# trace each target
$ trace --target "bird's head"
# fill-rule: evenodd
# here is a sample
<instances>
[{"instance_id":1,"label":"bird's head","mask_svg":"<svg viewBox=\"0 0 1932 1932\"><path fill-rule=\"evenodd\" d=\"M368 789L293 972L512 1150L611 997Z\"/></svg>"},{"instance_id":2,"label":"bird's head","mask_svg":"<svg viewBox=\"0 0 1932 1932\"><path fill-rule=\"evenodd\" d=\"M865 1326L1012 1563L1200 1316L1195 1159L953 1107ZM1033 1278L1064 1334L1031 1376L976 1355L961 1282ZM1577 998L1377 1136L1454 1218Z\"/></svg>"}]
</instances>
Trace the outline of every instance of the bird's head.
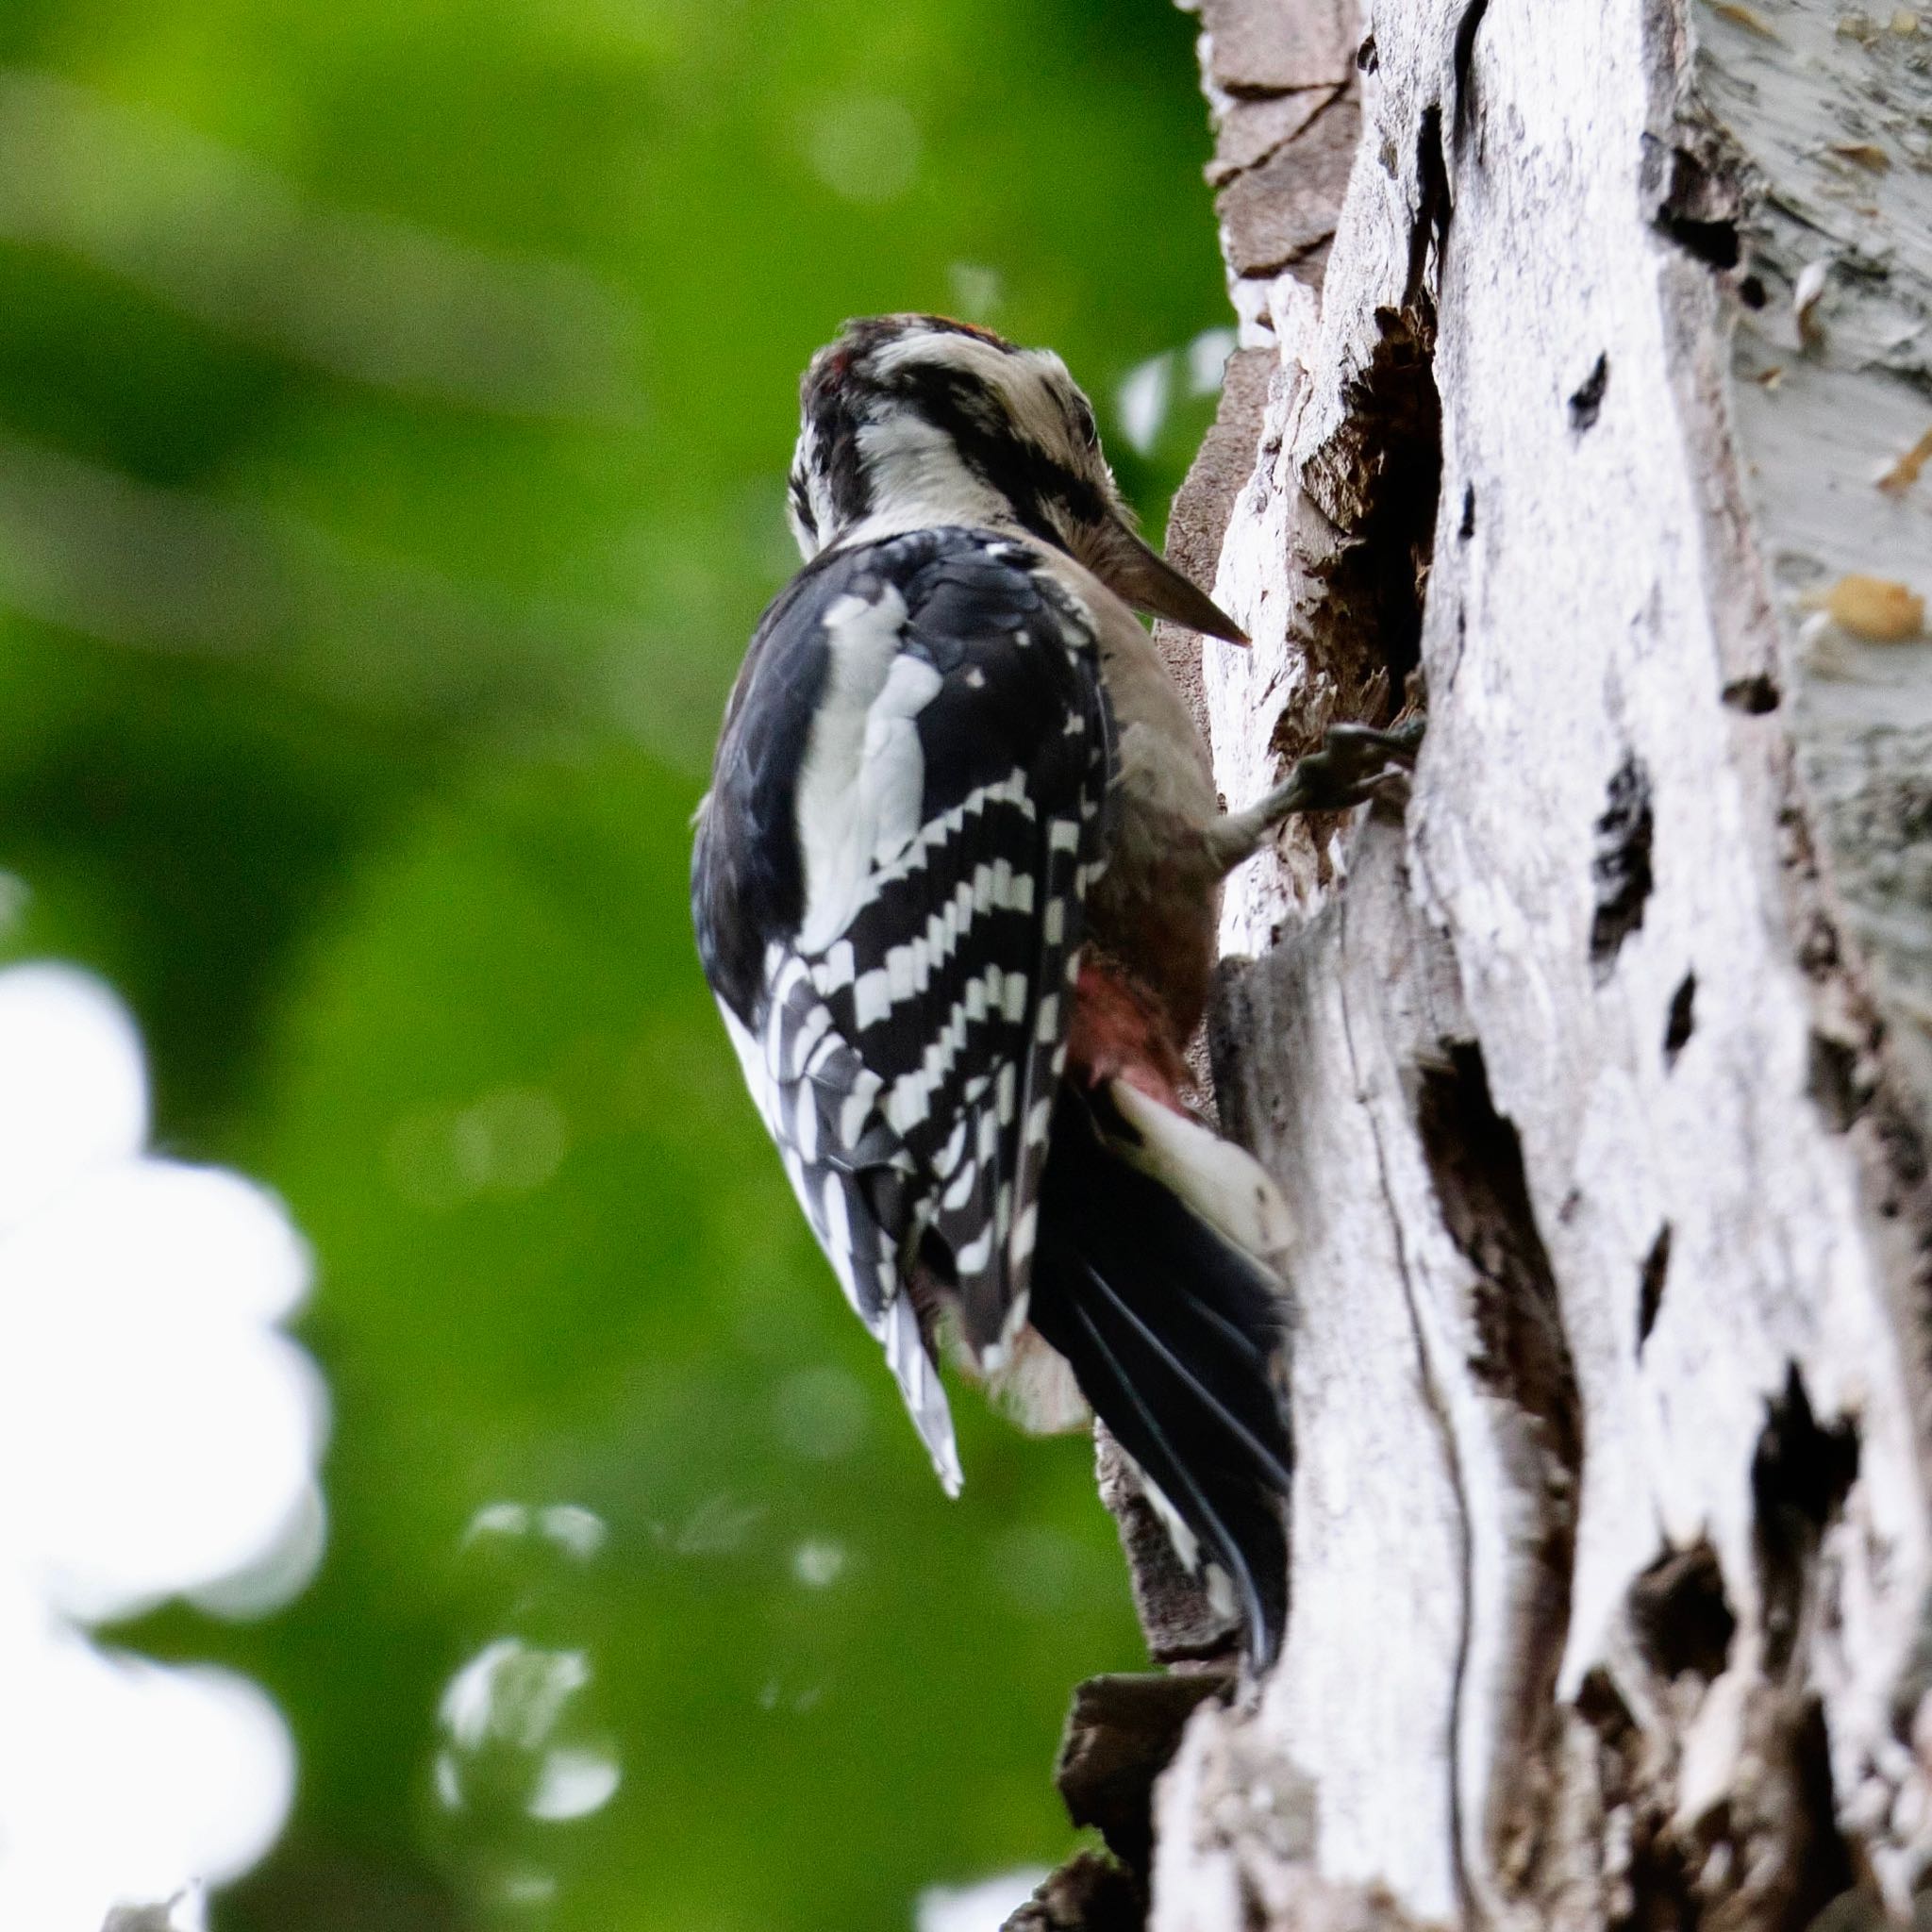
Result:
<instances>
[{"instance_id":1,"label":"bird's head","mask_svg":"<svg viewBox=\"0 0 1932 1932\"><path fill-rule=\"evenodd\" d=\"M1102 452L1092 408L1056 354L1022 348L979 327L929 315L903 314L856 321L812 359L803 380L801 431L789 480L789 511L794 533L807 558L858 531L881 535L937 524L1019 529L1073 556L1125 602L1209 635L1244 643L1244 634L1196 586L1140 540Z\"/></svg>"}]
</instances>

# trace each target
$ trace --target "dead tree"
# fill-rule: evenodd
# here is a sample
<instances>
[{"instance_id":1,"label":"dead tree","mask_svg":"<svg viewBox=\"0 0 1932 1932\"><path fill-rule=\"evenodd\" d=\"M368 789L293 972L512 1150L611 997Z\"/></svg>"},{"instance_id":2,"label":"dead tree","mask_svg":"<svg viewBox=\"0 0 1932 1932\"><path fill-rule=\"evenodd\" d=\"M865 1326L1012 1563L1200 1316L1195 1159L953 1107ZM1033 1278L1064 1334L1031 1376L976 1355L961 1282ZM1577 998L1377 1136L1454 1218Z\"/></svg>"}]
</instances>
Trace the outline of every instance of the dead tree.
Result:
<instances>
[{"instance_id":1,"label":"dead tree","mask_svg":"<svg viewBox=\"0 0 1932 1932\"><path fill-rule=\"evenodd\" d=\"M1291 1204L1292 1605L1286 1652L1257 1696L1170 1699L1154 1731L1181 1737L1152 1806L1152 1924L1160 1932L1414 1925L1803 1927L1819 1915L1909 1918L1932 1860L1928 1348L1932 1332L1932 658L1921 598L1931 586L1932 249L1932 18L1797 0L1200 0L1222 234L1242 334L1217 425L1176 508L1170 548L1253 633L1253 650L1167 641L1199 696L1228 804L1253 800L1335 719L1384 722L1425 699L1428 732L1407 805L1306 824L1230 887L1211 1059L1222 1121L1268 1162ZM1153 1648L1174 1663L1213 1651L1212 1618L1163 1563L1128 1479L1104 1482L1124 1521ZM1105 1816L1107 1723L1073 1734L1069 1788ZM1072 1889L1022 1924L1077 1923Z\"/></svg>"}]
</instances>

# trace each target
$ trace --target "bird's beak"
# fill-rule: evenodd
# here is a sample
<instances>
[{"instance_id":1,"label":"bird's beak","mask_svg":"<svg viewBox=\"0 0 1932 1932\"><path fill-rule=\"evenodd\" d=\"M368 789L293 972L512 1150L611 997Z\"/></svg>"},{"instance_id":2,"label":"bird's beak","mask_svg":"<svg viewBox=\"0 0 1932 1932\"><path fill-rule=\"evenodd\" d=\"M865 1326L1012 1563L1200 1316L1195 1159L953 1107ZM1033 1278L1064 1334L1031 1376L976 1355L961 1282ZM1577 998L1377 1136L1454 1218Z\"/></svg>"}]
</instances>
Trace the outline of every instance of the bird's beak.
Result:
<instances>
[{"instance_id":1,"label":"bird's beak","mask_svg":"<svg viewBox=\"0 0 1932 1932\"><path fill-rule=\"evenodd\" d=\"M1099 579L1133 608L1170 619L1195 631L1242 646L1249 642L1245 633L1196 585L1141 539L1120 518L1109 516L1090 537L1082 559Z\"/></svg>"}]
</instances>

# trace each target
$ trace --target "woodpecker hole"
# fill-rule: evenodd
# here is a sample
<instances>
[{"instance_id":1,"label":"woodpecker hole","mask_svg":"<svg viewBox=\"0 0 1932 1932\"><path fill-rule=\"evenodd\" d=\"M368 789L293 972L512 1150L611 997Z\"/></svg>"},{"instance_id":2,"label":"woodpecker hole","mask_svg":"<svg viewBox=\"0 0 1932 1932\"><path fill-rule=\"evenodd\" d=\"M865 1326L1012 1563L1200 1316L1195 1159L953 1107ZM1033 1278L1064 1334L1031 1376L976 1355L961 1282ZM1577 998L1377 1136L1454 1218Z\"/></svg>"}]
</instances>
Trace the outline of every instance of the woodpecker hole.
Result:
<instances>
[{"instance_id":1,"label":"woodpecker hole","mask_svg":"<svg viewBox=\"0 0 1932 1932\"><path fill-rule=\"evenodd\" d=\"M1739 216L1742 210L1734 160L1713 136L1700 136L1697 149L1680 142L1668 146L1652 137L1645 137L1641 171L1654 225L1679 248L1715 271L1731 271L1738 266L1741 254Z\"/></svg>"},{"instance_id":2,"label":"woodpecker hole","mask_svg":"<svg viewBox=\"0 0 1932 1932\"><path fill-rule=\"evenodd\" d=\"M1304 491L1343 539L1339 549L1314 566L1322 592L1306 632L1311 670L1338 693L1332 716L1386 724L1401 711L1407 681L1420 663L1424 593L1434 544L1441 466L1441 411L1433 372L1434 308L1424 296L1416 309L1377 311L1380 337L1368 367L1350 384L1345 422L1304 468ZM1306 723L1290 711L1277 728L1275 750L1288 758L1313 747Z\"/></svg>"},{"instance_id":3,"label":"woodpecker hole","mask_svg":"<svg viewBox=\"0 0 1932 1932\"><path fill-rule=\"evenodd\" d=\"M1667 1221L1661 1227L1642 1263L1640 1272L1637 1337L1637 1346L1640 1356L1653 1330L1661 1306L1668 1274L1672 1244L1672 1226Z\"/></svg>"},{"instance_id":4,"label":"woodpecker hole","mask_svg":"<svg viewBox=\"0 0 1932 1932\"><path fill-rule=\"evenodd\" d=\"M1458 541L1466 541L1473 538L1475 528L1475 494L1473 484L1466 484L1462 496L1461 514L1457 531Z\"/></svg>"},{"instance_id":5,"label":"woodpecker hole","mask_svg":"<svg viewBox=\"0 0 1932 1932\"><path fill-rule=\"evenodd\" d=\"M1674 1068L1677 1058L1691 1036L1694 1024L1693 1009L1696 988L1695 972L1687 972L1674 992L1669 1009L1663 1043L1663 1059L1667 1071Z\"/></svg>"},{"instance_id":6,"label":"woodpecker hole","mask_svg":"<svg viewBox=\"0 0 1932 1932\"><path fill-rule=\"evenodd\" d=\"M1627 1603L1630 1624L1640 1650L1650 1667L1668 1682L1689 1674L1710 1683L1724 1672L1738 1624L1724 1589L1720 1563L1708 1541L1701 1540L1687 1549L1667 1553L1641 1574L1631 1587Z\"/></svg>"},{"instance_id":7,"label":"woodpecker hole","mask_svg":"<svg viewBox=\"0 0 1932 1932\"><path fill-rule=\"evenodd\" d=\"M1592 427L1598 419L1608 378L1607 355L1600 353L1586 379L1570 397L1568 405L1572 430L1579 434Z\"/></svg>"},{"instance_id":8,"label":"woodpecker hole","mask_svg":"<svg viewBox=\"0 0 1932 1932\"><path fill-rule=\"evenodd\" d=\"M1685 216L1667 216L1659 223L1668 235L1688 253L1714 269L1726 270L1734 268L1741 258L1738 224L1729 220L1703 222Z\"/></svg>"},{"instance_id":9,"label":"woodpecker hole","mask_svg":"<svg viewBox=\"0 0 1932 1932\"><path fill-rule=\"evenodd\" d=\"M1652 862L1654 822L1648 774L1634 754L1627 756L1610 780L1605 811L1597 821L1592 870L1596 902L1590 941L1590 957L1595 979L1600 985L1608 975L1623 943L1642 924L1645 905L1654 884Z\"/></svg>"}]
</instances>

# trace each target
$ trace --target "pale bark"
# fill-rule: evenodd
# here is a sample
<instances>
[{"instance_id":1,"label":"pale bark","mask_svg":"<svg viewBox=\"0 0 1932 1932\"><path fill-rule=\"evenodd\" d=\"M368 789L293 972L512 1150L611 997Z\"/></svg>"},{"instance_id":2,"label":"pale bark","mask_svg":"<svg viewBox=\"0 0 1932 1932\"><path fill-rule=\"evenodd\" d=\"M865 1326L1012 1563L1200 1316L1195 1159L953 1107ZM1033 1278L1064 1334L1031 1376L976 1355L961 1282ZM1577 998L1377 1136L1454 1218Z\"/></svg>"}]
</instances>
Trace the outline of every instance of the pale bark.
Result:
<instances>
[{"instance_id":1,"label":"pale bark","mask_svg":"<svg viewBox=\"0 0 1932 1932\"><path fill-rule=\"evenodd\" d=\"M1865 640L1808 607L1853 570L1932 592L1932 479L1874 481L1932 422L1932 17L1838 14L1825 0L1204 0L1204 68L1220 134L1219 205L1242 341L1217 433L1177 512L1172 546L1255 637L1247 654L1209 643L1195 674L1227 803L1248 804L1335 718L1389 719L1412 675L1430 721L1408 807L1297 829L1230 888L1213 1065L1223 1123L1265 1158L1291 1203L1292 1608L1285 1655L1258 1694L1199 1707L1156 1795L1152 1923L1161 1932L1315 1925L1799 1926L1853 1886L1906 1917L1932 1862L1927 1391L1932 1218L1923 1149L1932 1111L1932 642ZM1115 1471L1157 1652L1201 1652L1214 1634L1158 1559Z\"/></svg>"}]
</instances>

